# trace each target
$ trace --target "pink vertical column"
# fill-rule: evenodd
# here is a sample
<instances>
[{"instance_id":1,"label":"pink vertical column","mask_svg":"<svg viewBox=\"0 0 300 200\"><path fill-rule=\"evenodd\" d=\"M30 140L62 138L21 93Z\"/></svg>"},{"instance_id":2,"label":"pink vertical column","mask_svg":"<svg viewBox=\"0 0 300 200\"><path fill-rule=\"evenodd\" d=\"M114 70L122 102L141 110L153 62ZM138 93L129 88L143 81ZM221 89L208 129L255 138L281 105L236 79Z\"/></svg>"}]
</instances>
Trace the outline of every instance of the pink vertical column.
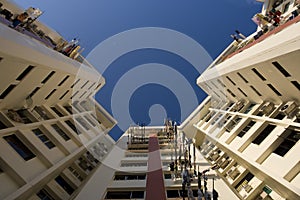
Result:
<instances>
[{"instance_id":1,"label":"pink vertical column","mask_svg":"<svg viewBox=\"0 0 300 200\"><path fill-rule=\"evenodd\" d=\"M149 137L149 141L148 152L149 150L148 165L147 180L146 185L146 200L166 200L166 195L162 169L159 144L158 139L155 134Z\"/></svg>"}]
</instances>

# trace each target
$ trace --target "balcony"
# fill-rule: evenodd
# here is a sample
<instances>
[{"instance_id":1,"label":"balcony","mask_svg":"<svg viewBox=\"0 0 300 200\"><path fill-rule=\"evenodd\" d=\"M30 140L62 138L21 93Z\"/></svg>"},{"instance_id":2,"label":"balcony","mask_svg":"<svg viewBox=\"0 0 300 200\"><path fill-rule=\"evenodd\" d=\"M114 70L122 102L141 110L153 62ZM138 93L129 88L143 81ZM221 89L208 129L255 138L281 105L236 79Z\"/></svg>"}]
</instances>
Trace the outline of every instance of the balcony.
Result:
<instances>
[{"instance_id":1,"label":"balcony","mask_svg":"<svg viewBox=\"0 0 300 200\"><path fill-rule=\"evenodd\" d=\"M62 47L69 43L62 38L62 36L59 40L55 41L41 29L45 27L40 28L35 24L33 24L27 27L21 27L17 26L16 28L7 28L17 32L38 42L39 43L52 50L54 50L59 53L61 53L61 51ZM80 48L79 44L77 47L72 50L69 54L64 56L83 64L88 67L94 69L94 68L81 54ZM12 12L9 16L10 11L0 8L0 24L4 27L9 27L12 23L12 17L10 17L14 14Z\"/></svg>"},{"instance_id":2,"label":"balcony","mask_svg":"<svg viewBox=\"0 0 300 200\"><path fill-rule=\"evenodd\" d=\"M262 26L258 31L249 36L245 39L238 41L234 41L216 60L209 68L212 68L228 59L229 59L249 48L261 42L271 36L279 32L293 24L294 24L300 21L300 15L298 16L300 9L296 6L288 12L281 15L280 22L276 26L267 20L269 16L266 16L261 13L255 14L254 19L260 18L260 21L263 21Z\"/></svg>"}]
</instances>

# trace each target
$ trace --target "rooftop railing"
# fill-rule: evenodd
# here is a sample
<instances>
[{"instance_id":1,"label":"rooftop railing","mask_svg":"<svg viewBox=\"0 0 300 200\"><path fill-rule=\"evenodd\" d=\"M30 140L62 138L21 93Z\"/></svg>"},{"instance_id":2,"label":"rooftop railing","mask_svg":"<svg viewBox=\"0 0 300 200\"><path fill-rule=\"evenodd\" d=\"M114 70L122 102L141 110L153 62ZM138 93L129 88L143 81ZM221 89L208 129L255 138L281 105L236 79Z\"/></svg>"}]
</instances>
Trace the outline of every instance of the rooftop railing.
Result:
<instances>
[{"instance_id":1,"label":"rooftop railing","mask_svg":"<svg viewBox=\"0 0 300 200\"><path fill-rule=\"evenodd\" d=\"M296 23L300 21L300 15L298 15L298 12L300 12L299 8L295 7L295 10L284 16L282 18L278 26L274 26L274 24L268 23L266 23L264 27L253 34L249 36L245 39L241 41L234 41L223 53L212 65L210 68L212 68L230 58L253 46L258 43L261 42L270 36L275 34L281 31L291 25ZM295 17L295 12L297 12L296 16Z\"/></svg>"},{"instance_id":2,"label":"rooftop railing","mask_svg":"<svg viewBox=\"0 0 300 200\"><path fill-rule=\"evenodd\" d=\"M49 48L61 53L70 58L91 68L94 68L80 53L79 51L81 47L77 45L67 54L65 54L57 48L58 44L53 41L49 36L45 34L42 30L38 30L36 25L35 24L31 24L28 26L26 26L26 22L23 26L18 26L14 28L13 29L36 40L43 44ZM0 8L0 23L1 23L10 27L12 26L12 18L13 14L8 11L8 10ZM65 45L69 43L65 41L64 41L62 41Z\"/></svg>"}]
</instances>

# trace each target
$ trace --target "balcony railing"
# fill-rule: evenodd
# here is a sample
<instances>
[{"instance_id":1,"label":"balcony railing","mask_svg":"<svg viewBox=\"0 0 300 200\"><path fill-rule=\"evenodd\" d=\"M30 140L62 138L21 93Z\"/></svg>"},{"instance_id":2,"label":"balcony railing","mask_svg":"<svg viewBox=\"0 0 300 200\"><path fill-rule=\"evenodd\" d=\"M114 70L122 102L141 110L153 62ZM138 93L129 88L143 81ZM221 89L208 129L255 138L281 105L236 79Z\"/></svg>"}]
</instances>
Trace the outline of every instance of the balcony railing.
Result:
<instances>
[{"instance_id":1,"label":"balcony railing","mask_svg":"<svg viewBox=\"0 0 300 200\"><path fill-rule=\"evenodd\" d=\"M278 26L274 26L274 25L266 21L265 26L260 30L253 34L249 36L245 39L239 42L235 41L230 45L218 59L214 62L210 68L214 67L219 64L245 50L264 40L270 36L275 34L290 26L291 25L296 23L300 21L300 15L294 13L296 12L296 13L300 12L299 8L295 7L295 11L291 12L282 18ZM261 18L267 17L265 16L259 13L260 14L256 14Z\"/></svg>"},{"instance_id":2,"label":"balcony railing","mask_svg":"<svg viewBox=\"0 0 300 200\"><path fill-rule=\"evenodd\" d=\"M29 28L19 27L18 26L13 29L29 37L38 41L49 48L58 51L56 52L60 52L57 48L58 46L51 38L42 31L28 27ZM74 49L67 55L66 56L70 58L91 68L95 68L80 54L79 49L82 47L78 46L76 48L72 48ZM8 18L2 14L0 13L0 23L1 23L7 26L11 26L12 22L10 18Z\"/></svg>"}]
</instances>

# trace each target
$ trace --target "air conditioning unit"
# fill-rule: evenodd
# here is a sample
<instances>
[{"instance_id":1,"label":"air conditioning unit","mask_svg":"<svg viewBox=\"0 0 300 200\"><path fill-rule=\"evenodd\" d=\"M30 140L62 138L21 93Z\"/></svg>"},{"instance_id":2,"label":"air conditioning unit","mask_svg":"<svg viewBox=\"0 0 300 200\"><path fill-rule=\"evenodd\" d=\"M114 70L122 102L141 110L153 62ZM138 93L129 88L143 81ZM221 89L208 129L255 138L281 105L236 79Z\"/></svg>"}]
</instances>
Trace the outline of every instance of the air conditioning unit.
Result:
<instances>
[{"instance_id":1,"label":"air conditioning unit","mask_svg":"<svg viewBox=\"0 0 300 200\"><path fill-rule=\"evenodd\" d=\"M266 115L268 115L273 111L275 106L274 103L270 102L266 102L266 104L265 102L261 108L260 107L260 112L261 112Z\"/></svg>"},{"instance_id":2,"label":"air conditioning unit","mask_svg":"<svg viewBox=\"0 0 300 200\"><path fill-rule=\"evenodd\" d=\"M235 180L240 174L239 170L237 169L231 169L233 170L229 170L228 173L227 173L229 177L233 180Z\"/></svg>"},{"instance_id":3,"label":"air conditioning unit","mask_svg":"<svg viewBox=\"0 0 300 200\"><path fill-rule=\"evenodd\" d=\"M291 101L287 102L282 108L281 106L280 112L284 113L285 115L290 116L290 114L296 110L297 109L297 105L294 101Z\"/></svg>"},{"instance_id":4,"label":"air conditioning unit","mask_svg":"<svg viewBox=\"0 0 300 200\"><path fill-rule=\"evenodd\" d=\"M244 101L242 100L241 100L237 102L236 103L234 106L234 110L237 111L241 110L242 109L244 105Z\"/></svg>"},{"instance_id":5,"label":"air conditioning unit","mask_svg":"<svg viewBox=\"0 0 300 200\"><path fill-rule=\"evenodd\" d=\"M221 161L220 165L219 163L220 168L224 169L227 165L228 167L228 163L229 164L231 160L230 159L226 159L224 157Z\"/></svg>"}]
</instances>

